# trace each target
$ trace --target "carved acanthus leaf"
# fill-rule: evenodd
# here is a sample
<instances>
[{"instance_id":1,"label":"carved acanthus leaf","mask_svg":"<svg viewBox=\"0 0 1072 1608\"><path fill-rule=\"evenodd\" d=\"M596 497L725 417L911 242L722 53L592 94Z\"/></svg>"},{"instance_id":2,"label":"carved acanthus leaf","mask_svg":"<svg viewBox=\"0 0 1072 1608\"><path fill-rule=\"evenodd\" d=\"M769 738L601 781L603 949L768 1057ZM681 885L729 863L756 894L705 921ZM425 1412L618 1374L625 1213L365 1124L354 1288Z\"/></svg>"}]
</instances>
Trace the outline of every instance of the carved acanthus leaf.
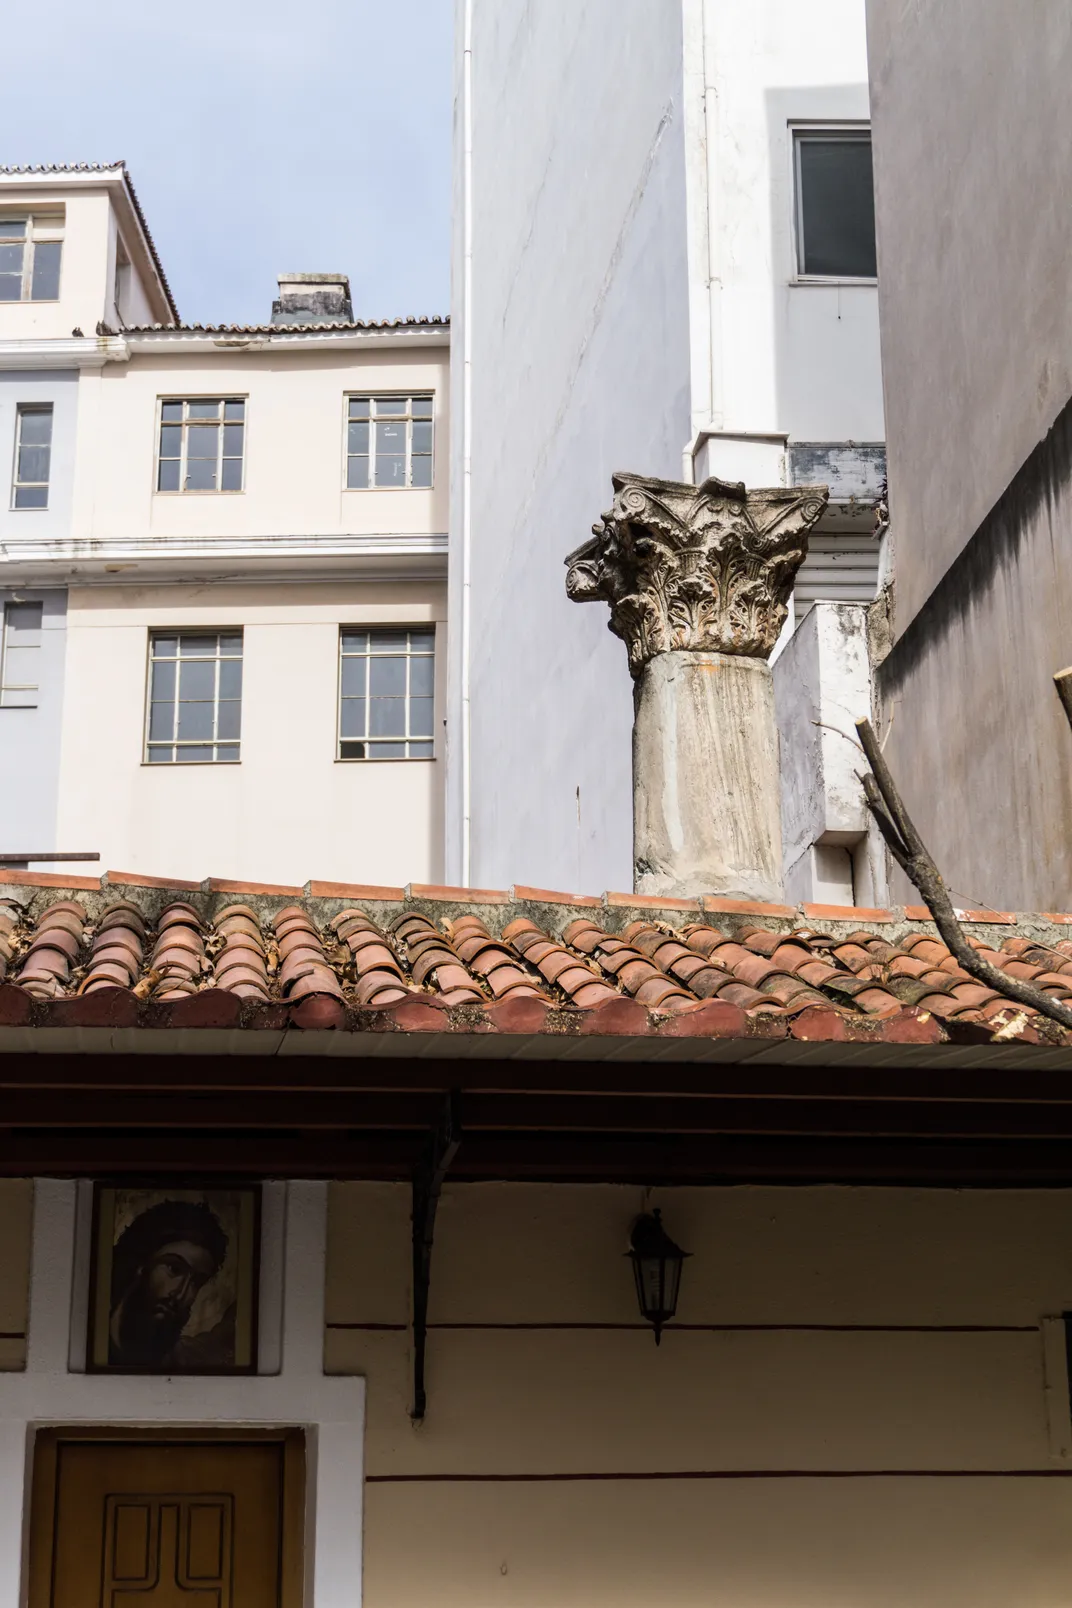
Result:
<instances>
[{"instance_id":1,"label":"carved acanthus leaf","mask_svg":"<svg viewBox=\"0 0 1072 1608\"><path fill-rule=\"evenodd\" d=\"M825 486L751 490L712 478L697 486L616 473L614 505L593 528L593 539L568 557L567 592L573 601L607 601L611 610L610 629L627 643L631 673L636 675L654 655L683 648L767 658L784 624L792 582L807 550L807 533L823 511L828 497Z\"/></svg>"}]
</instances>

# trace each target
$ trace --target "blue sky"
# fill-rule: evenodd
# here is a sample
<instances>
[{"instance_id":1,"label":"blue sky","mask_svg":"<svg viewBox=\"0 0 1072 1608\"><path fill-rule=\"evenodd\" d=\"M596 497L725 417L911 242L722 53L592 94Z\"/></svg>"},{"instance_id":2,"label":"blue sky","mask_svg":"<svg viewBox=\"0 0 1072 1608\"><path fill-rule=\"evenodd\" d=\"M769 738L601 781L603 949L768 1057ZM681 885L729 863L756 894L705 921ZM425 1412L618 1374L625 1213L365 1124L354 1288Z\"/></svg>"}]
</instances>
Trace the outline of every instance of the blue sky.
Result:
<instances>
[{"instance_id":1,"label":"blue sky","mask_svg":"<svg viewBox=\"0 0 1072 1608\"><path fill-rule=\"evenodd\" d=\"M0 163L126 160L184 321L265 322L279 272L342 270L350 275L357 317L449 312L449 228L452 71L451 0L183 0L179 5L142 0L55 0L45 14L33 6L5 7L0 132Z\"/></svg>"}]
</instances>

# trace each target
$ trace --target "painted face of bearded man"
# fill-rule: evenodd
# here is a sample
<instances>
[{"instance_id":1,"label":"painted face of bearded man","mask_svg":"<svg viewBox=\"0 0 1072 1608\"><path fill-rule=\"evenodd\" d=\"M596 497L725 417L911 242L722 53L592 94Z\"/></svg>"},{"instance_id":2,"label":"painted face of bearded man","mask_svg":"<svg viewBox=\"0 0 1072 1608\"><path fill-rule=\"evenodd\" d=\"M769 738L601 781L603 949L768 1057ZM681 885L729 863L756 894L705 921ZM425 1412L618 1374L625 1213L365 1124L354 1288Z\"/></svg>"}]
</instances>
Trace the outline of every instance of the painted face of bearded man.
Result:
<instances>
[{"instance_id":1,"label":"painted face of bearded man","mask_svg":"<svg viewBox=\"0 0 1072 1608\"><path fill-rule=\"evenodd\" d=\"M229 1243L217 1217L206 1205L182 1201L163 1200L154 1205L128 1225L114 1247L109 1332L109 1361L115 1366L164 1370L179 1361L175 1354L199 1291L220 1271Z\"/></svg>"}]
</instances>

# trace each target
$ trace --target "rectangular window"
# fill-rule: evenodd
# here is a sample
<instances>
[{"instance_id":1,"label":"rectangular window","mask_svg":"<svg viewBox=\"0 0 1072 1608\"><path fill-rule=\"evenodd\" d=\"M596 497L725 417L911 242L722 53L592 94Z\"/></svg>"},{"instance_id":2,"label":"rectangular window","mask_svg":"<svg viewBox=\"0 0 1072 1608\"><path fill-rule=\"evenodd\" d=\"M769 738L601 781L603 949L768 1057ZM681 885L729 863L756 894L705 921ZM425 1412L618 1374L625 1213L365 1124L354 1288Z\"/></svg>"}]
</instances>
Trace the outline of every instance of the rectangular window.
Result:
<instances>
[{"instance_id":1,"label":"rectangular window","mask_svg":"<svg viewBox=\"0 0 1072 1608\"><path fill-rule=\"evenodd\" d=\"M877 271L871 137L869 129L810 129L794 131L797 257L798 274L806 277L875 280Z\"/></svg>"},{"instance_id":2,"label":"rectangular window","mask_svg":"<svg viewBox=\"0 0 1072 1608\"><path fill-rule=\"evenodd\" d=\"M434 652L435 646L434 627L342 629L340 636L339 759L433 759Z\"/></svg>"},{"instance_id":3,"label":"rectangular window","mask_svg":"<svg viewBox=\"0 0 1072 1608\"><path fill-rule=\"evenodd\" d=\"M63 214L15 215L0 215L0 302L58 300L63 233Z\"/></svg>"},{"instance_id":4,"label":"rectangular window","mask_svg":"<svg viewBox=\"0 0 1072 1608\"><path fill-rule=\"evenodd\" d=\"M12 497L12 508L17 509L46 509L48 504L53 410L52 404L20 404L17 408L15 454Z\"/></svg>"},{"instance_id":5,"label":"rectangular window","mask_svg":"<svg viewBox=\"0 0 1072 1608\"><path fill-rule=\"evenodd\" d=\"M428 487L432 485L433 421L433 397L429 394L409 396L351 396L348 400L346 463L346 489Z\"/></svg>"},{"instance_id":6,"label":"rectangular window","mask_svg":"<svg viewBox=\"0 0 1072 1608\"><path fill-rule=\"evenodd\" d=\"M243 638L240 631L213 633L154 633L150 640L149 692L147 718L146 759L148 763L234 763L240 760L240 742Z\"/></svg>"},{"instance_id":7,"label":"rectangular window","mask_svg":"<svg viewBox=\"0 0 1072 1608\"><path fill-rule=\"evenodd\" d=\"M8 603L3 606L0 642L0 708L33 708L38 704L39 674L43 608L41 603Z\"/></svg>"},{"instance_id":8,"label":"rectangular window","mask_svg":"<svg viewBox=\"0 0 1072 1608\"><path fill-rule=\"evenodd\" d=\"M166 400L161 401L157 488L159 492L239 492L243 487L245 401L239 398Z\"/></svg>"}]
</instances>

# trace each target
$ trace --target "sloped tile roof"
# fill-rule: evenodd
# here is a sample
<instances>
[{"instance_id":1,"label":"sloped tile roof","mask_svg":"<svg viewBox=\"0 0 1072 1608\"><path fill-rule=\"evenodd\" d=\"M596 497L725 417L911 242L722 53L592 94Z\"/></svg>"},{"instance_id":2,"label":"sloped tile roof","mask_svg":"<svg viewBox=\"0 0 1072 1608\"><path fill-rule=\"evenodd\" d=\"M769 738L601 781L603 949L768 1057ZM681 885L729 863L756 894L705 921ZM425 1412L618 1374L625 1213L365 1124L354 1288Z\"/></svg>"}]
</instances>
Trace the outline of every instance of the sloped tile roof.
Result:
<instances>
[{"instance_id":1,"label":"sloped tile roof","mask_svg":"<svg viewBox=\"0 0 1072 1608\"><path fill-rule=\"evenodd\" d=\"M320 322L304 324L259 324L251 325L186 323L170 325L155 324L125 327L123 333L133 335L164 334L168 335L205 334L224 336L284 336L308 334L341 334L373 330L392 330L408 328L448 328L451 322L448 315L408 315L389 319L373 320L355 320L351 322Z\"/></svg>"},{"instance_id":2,"label":"sloped tile roof","mask_svg":"<svg viewBox=\"0 0 1072 1608\"><path fill-rule=\"evenodd\" d=\"M788 1037L887 1043L1009 1040L1072 1045L1072 1033L979 984L959 967L920 908L890 912L743 904L717 899L661 902L624 894L582 899L538 889L470 890L412 886L407 889L312 883L301 889L215 881L183 887L110 872L99 881L0 872L0 1024L219 1025L426 1029L467 1033L497 1031ZM968 912L979 934L970 940L992 963L1062 999L1072 998L1072 918Z\"/></svg>"}]
</instances>

